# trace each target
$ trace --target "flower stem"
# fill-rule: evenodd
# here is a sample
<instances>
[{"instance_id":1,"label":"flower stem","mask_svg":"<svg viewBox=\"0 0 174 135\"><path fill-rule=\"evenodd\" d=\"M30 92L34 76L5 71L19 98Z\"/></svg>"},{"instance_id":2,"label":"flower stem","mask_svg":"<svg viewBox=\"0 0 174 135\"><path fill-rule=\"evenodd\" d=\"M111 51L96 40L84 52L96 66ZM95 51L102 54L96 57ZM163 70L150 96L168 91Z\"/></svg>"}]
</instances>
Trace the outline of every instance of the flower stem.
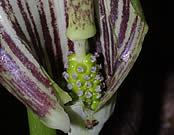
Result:
<instances>
[{"instance_id":1,"label":"flower stem","mask_svg":"<svg viewBox=\"0 0 174 135\"><path fill-rule=\"evenodd\" d=\"M74 41L74 43L75 47L74 45L75 49L76 59L78 62L82 62L84 57L85 57L86 53L86 49L88 44L88 41L86 40L80 40L78 41Z\"/></svg>"},{"instance_id":2,"label":"flower stem","mask_svg":"<svg viewBox=\"0 0 174 135\"><path fill-rule=\"evenodd\" d=\"M40 121L33 113L30 109L27 109L28 116L28 120L29 124L30 135L56 135L56 130L54 129L49 128L45 126L45 125L40 122Z\"/></svg>"}]
</instances>

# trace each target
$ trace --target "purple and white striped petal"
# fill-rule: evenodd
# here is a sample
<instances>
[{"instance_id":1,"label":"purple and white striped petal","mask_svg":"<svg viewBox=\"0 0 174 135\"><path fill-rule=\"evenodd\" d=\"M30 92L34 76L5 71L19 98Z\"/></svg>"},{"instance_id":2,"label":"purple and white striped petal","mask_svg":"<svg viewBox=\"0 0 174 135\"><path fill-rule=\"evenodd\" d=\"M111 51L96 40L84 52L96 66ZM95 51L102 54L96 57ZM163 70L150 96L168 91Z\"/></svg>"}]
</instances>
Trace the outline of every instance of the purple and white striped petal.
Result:
<instances>
[{"instance_id":1,"label":"purple and white striped petal","mask_svg":"<svg viewBox=\"0 0 174 135\"><path fill-rule=\"evenodd\" d=\"M67 39L66 34L66 30L68 23L68 0L0 0L0 37L2 37L2 41L0 41L1 54L0 77L0 82L22 101L29 106L28 98L26 99L20 95L17 95L18 91L25 92L24 88L19 86L31 87L30 85L36 86L36 90L44 90L45 94L52 92L51 86L46 87L49 83L40 70L37 62L29 52L21 41L22 39L31 50L34 56L49 73L54 80L61 84L62 73L64 69L64 64L67 60L68 52L74 51L74 47L73 42ZM92 44L98 53L103 55L106 75L107 89L106 93L103 98L102 98L98 108L104 105L114 94L130 70L136 60L141 49L143 40L148 28L146 23L135 3L139 0L95 0L95 5L96 25L98 29L94 44ZM6 64L3 60L8 60L12 62ZM50 98L46 98L46 102L50 102ZM10 70L14 66L17 70ZM2 23L2 18L5 19L5 23ZM10 27L7 29L4 27ZM29 82L25 80L30 80ZM15 93L16 89L17 93Z\"/></svg>"},{"instance_id":2,"label":"purple and white striped petal","mask_svg":"<svg viewBox=\"0 0 174 135\"><path fill-rule=\"evenodd\" d=\"M101 102L100 103L99 108L105 104L113 95L116 91L125 78L135 62L138 56L141 49L143 40L146 33L147 33L148 27L145 21L144 20L137 10L139 7L134 8L135 1L131 0L99 0L97 4L99 4L98 5L99 15L98 17L99 23L98 23L101 30L99 34L98 36L97 34L97 42L96 40L98 51L103 54L104 58L104 62L106 69L106 73L107 81L106 79L108 89Z\"/></svg>"},{"instance_id":3,"label":"purple and white striped petal","mask_svg":"<svg viewBox=\"0 0 174 135\"><path fill-rule=\"evenodd\" d=\"M49 81L42 72L40 68L40 64L36 60L20 39L10 24L4 10L0 6L0 83L5 87L22 102L34 112L40 119L44 123L49 127L63 130L65 132L69 132L70 123L68 115L64 111L64 109L60 106L56 96L51 85ZM65 123L61 124L57 121L65 121Z\"/></svg>"},{"instance_id":4,"label":"purple and white striped petal","mask_svg":"<svg viewBox=\"0 0 174 135\"><path fill-rule=\"evenodd\" d=\"M49 73L53 78L55 80L61 79L61 74L63 71L63 62L67 61L67 56L69 51L73 51L73 42L69 41L66 36L66 32L68 17L67 10L68 0L61 1L63 0L32 0L28 1L20 0L1 0L1 5L2 9L7 17L10 24L18 36L23 40L29 45L35 57L37 57L39 61L43 66Z\"/></svg>"}]
</instances>

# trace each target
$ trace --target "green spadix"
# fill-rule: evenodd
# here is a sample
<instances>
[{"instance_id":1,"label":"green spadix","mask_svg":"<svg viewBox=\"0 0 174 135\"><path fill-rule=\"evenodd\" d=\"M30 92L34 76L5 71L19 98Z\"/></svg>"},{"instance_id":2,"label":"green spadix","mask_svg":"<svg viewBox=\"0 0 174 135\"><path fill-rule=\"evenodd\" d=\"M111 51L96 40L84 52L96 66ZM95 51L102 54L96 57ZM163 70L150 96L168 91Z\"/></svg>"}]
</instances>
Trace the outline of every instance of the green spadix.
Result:
<instances>
[{"instance_id":1,"label":"green spadix","mask_svg":"<svg viewBox=\"0 0 174 135\"><path fill-rule=\"evenodd\" d=\"M79 99L82 100L86 107L91 108L89 109L95 110L97 107L103 94L101 88L102 90L102 85L103 77L100 75L97 63L96 62L96 56L91 54L90 53L86 55L86 46L88 46L88 41L87 43L88 38L92 37L96 34L96 30L94 16L94 5L93 0L70 0L69 5L69 23L67 31L67 36L70 40L74 41L75 49L75 54L71 55L68 60L68 65L67 72L64 72L63 75L67 82L68 82L67 86L69 90L71 90L72 95L74 95L74 99L75 101Z\"/></svg>"}]
</instances>

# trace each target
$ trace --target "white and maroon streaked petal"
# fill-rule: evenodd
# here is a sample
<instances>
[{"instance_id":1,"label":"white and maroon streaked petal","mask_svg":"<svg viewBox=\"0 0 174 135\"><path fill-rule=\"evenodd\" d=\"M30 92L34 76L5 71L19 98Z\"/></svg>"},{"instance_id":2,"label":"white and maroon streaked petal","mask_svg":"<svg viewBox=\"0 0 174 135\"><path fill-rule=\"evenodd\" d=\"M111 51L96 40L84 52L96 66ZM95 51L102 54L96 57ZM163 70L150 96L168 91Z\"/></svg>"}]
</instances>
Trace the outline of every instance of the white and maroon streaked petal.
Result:
<instances>
[{"instance_id":1,"label":"white and maroon streaked petal","mask_svg":"<svg viewBox=\"0 0 174 135\"><path fill-rule=\"evenodd\" d=\"M67 61L67 56L69 51L73 51L73 42L69 41L66 36L66 30L68 22L68 16L67 12L68 8L68 0L32 0L28 1L20 0L1 0L1 6L8 17L10 24L13 28L18 36L26 42L29 42L31 47L34 54L38 58L40 62L47 70L54 80L61 78L61 72L63 72L63 62Z\"/></svg>"},{"instance_id":2,"label":"white and maroon streaked petal","mask_svg":"<svg viewBox=\"0 0 174 135\"><path fill-rule=\"evenodd\" d=\"M53 0L32 0L28 1L16 0L2 0L1 5L3 8L4 12L8 17L10 24L13 28L18 36L25 41L31 41L32 45L31 47L34 51L43 66L44 65L46 67L50 74L54 75L54 77L61 78L61 74L59 73L63 71L63 61L67 60L68 51L73 51L73 43L67 39L66 34L66 30L68 23L68 0L61 1ZM138 14L135 9L132 5L131 0L100 0L96 2L96 13L99 22L97 27L101 29L96 36L96 43L98 51L102 53L104 57L104 62L106 69L106 75L109 76L107 81L110 85L109 88L114 89L115 84L119 85L116 83L121 82L118 78L125 78L128 72L132 66L136 58L132 55L137 55L141 48L142 43L135 42L143 39L147 29L146 23L144 21ZM123 72L125 68L127 71ZM141 30L144 28L144 31ZM130 66L129 68L126 66Z\"/></svg>"},{"instance_id":3,"label":"white and maroon streaked petal","mask_svg":"<svg viewBox=\"0 0 174 135\"><path fill-rule=\"evenodd\" d=\"M99 107L103 106L113 95L116 91L125 78L135 62L138 56L141 49L143 40L148 29L147 25L143 18L139 15L133 6L132 1L130 0L99 0L97 10L99 10L99 14L98 19L100 22L98 23L101 31L100 32L98 36L97 34L97 47L104 57L104 63L106 68L107 83L108 90L107 91L99 105Z\"/></svg>"},{"instance_id":4,"label":"white and maroon streaked petal","mask_svg":"<svg viewBox=\"0 0 174 135\"><path fill-rule=\"evenodd\" d=\"M8 19L1 7L0 8L0 83L5 87L13 94L36 114L47 126L63 130L64 132L68 132L70 124L69 119L67 115L59 104L59 102L49 81L42 72L40 65L37 61L28 50L21 40L19 40L18 36L14 30L9 23ZM57 123L50 118L54 116L57 120ZM63 120L66 122L62 125L58 121L62 121Z\"/></svg>"}]
</instances>

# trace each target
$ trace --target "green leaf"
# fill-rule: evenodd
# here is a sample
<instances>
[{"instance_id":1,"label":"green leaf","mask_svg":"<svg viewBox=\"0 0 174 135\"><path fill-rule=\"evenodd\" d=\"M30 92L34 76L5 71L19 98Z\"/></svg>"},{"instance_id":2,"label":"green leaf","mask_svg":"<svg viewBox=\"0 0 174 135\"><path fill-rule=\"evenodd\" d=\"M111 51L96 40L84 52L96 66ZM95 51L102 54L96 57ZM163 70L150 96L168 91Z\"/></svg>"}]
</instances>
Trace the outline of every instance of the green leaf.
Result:
<instances>
[{"instance_id":1,"label":"green leaf","mask_svg":"<svg viewBox=\"0 0 174 135\"><path fill-rule=\"evenodd\" d=\"M131 0L132 5L139 16L145 21L145 19L141 5L140 1L138 0Z\"/></svg>"}]
</instances>

